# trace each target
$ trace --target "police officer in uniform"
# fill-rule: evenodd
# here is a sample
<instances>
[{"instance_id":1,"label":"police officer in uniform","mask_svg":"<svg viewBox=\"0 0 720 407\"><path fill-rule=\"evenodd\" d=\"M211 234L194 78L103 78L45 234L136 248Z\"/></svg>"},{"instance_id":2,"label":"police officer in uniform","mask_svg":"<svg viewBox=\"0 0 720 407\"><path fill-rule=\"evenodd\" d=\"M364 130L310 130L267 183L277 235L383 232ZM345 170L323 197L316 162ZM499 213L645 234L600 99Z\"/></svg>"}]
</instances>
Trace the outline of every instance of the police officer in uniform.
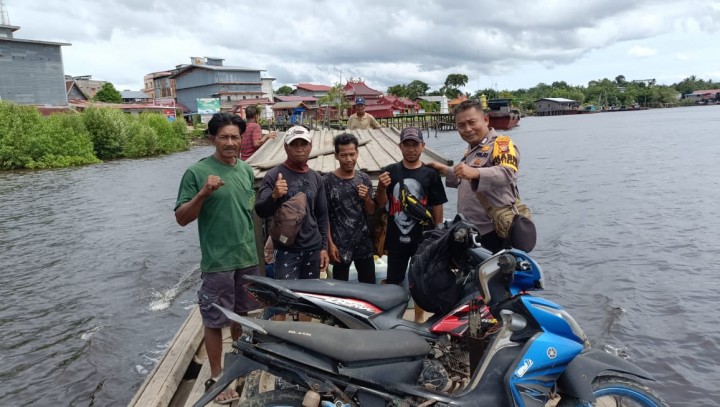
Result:
<instances>
[{"instance_id":1,"label":"police officer in uniform","mask_svg":"<svg viewBox=\"0 0 720 407\"><path fill-rule=\"evenodd\" d=\"M460 163L453 167L433 162L425 164L442 173L446 178L446 187L458 188L457 205L457 212L463 215L478 228L481 235L480 241L483 246L494 253L506 247L505 239L498 236L482 202L478 198L478 193L482 195L490 206L505 206L515 203L517 174L519 161L519 153L509 137L496 133L494 129L488 127L489 119L478 100L466 100L457 106L454 111L456 127L462 139L468 143L468 147Z\"/></svg>"}]
</instances>

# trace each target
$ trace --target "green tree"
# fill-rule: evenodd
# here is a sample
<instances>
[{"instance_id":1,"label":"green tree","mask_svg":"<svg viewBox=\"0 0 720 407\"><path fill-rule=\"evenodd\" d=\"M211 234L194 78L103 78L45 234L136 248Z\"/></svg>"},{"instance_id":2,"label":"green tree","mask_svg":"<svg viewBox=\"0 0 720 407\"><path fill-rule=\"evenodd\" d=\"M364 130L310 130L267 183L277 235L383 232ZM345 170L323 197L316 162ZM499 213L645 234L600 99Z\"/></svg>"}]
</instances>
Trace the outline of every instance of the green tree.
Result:
<instances>
[{"instance_id":1,"label":"green tree","mask_svg":"<svg viewBox=\"0 0 720 407\"><path fill-rule=\"evenodd\" d=\"M444 84L446 88L458 88L466 85L468 81L468 76L464 74L449 74L446 79L445 84Z\"/></svg>"},{"instance_id":2,"label":"green tree","mask_svg":"<svg viewBox=\"0 0 720 407\"><path fill-rule=\"evenodd\" d=\"M413 100L420 96L424 96L429 89L429 85L426 83L419 80L414 80L405 86L406 92L405 96Z\"/></svg>"},{"instance_id":3,"label":"green tree","mask_svg":"<svg viewBox=\"0 0 720 407\"><path fill-rule=\"evenodd\" d=\"M335 108L338 113L338 117L342 116L345 111L350 107L350 103L347 99L344 88L340 83L336 83L330 90L326 95L317 100L320 106L327 106Z\"/></svg>"},{"instance_id":4,"label":"green tree","mask_svg":"<svg viewBox=\"0 0 720 407\"><path fill-rule=\"evenodd\" d=\"M95 154L99 159L112 159L122 157L125 145L130 136L130 130L128 125L130 116L126 115L119 110L103 107L104 108L92 107L87 109L83 113L83 121L93 143Z\"/></svg>"},{"instance_id":5,"label":"green tree","mask_svg":"<svg viewBox=\"0 0 720 407\"><path fill-rule=\"evenodd\" d=\"M93 146L80 115L75 113L55 114L45 118L41 117L36 108L31 106L22 106L0 101L0 169L32 168L44 168L63 167L88 164L99 162L93 153Z\"/></svg>"},{"instance_id":6,"label":"green tree","mask_svg":"<svg viewBox=\"0 0 720 407\"><path fill-rule=\"evenodd\" d=\"M275 91L276 94L282 96L290 95L293 91L293 89L289 86L285 85L283 86L282 86Z\"/></svg>"},{"instance_id":7,"label":"green tree","mask_svg":"<svg viewBox=\"0 0 720 407\"><path fill-rule=\"evenodd\" d=\"M440 103L438 102L434 102L423 100L419 100L418 103L421 109L423 109L426 113L433 112L438 112L440 109Z\"/></svg>"},{"instance_id":8,"label":"green tree","mask_svg":"<svg viewBox=\"0 0 720 407\"><path fill-rule=\"evenodd\" d=\"M102 102L113 103L122 103L122 97L119 91L114 87L112 83L106 81L98 91L93 98L93 100Z\"/></svg>"},{"instance_id":9,"label":"green tree","mask_svg":"<svg viewBox=\"0 0 720 407\"><path fill-rule=\"evenodd\" d=\"M386 93L390 95L393 95L399 97L406 97L407 93L406 85L399 84L397 85L393 85L388 88Z\"/></svg>"},{"instance_id":10,"label":"green tree","mask_svg":"<svg viewBox=\"0 0 720 407\"><path fill-rule=\"evenodd\" d=\"M462 93L459 88L466 85L468 81L467 75L461 74L449 74L446 79L445 83L441 90L448 98L455 98L461 95Z\"/></svg>"}]
</instances>

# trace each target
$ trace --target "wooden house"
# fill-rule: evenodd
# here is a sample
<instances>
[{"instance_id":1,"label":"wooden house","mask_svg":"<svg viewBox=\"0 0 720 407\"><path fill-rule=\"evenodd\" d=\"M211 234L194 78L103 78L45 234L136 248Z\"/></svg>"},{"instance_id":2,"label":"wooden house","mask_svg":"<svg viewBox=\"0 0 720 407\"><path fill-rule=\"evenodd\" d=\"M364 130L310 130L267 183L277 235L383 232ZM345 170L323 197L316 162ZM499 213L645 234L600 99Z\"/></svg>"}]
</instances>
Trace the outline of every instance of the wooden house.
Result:
<instances>
[{"instance_id":1,"label":"wooden house","mask_svg":"<svg viewBox=\"0 0 720 407\"><path fill-rule=\"evenodd\" d=\"M580 103L571 99L561 98L542 98L535 101L535 113L539 116L557 115L578 114Z\"/></svg>"}]
</instances>

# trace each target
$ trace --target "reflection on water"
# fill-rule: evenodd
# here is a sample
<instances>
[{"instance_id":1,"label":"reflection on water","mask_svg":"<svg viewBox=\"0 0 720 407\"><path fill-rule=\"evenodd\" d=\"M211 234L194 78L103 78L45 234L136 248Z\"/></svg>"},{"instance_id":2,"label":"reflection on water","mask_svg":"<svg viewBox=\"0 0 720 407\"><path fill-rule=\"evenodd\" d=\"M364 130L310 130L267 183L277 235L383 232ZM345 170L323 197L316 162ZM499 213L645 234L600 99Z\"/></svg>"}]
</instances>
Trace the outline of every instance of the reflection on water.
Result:
<instances>
[{"instance_id":1,"label":"reflection on water","mask_svg":"<svg viewBox=\"0 0 720 407\"><path fill-rule=\"evenodd\" d=\"M717 288L714 255L720 248L720 222L712 210L720 199L720 138L720 107L703 107L561 117L525 118L511 133L521 152L520 192L533 210L540 237L534 255L545 271L547 289L544 295L564 305L577 318L595 345L622 352L658 378L657 388L672 405L713 405L719 398L720 320L716 313L697 311L713 308ZM0 173L0 303L0 405L30 404L45 405L126 405L184 320L195 299L200 255L195 224L182 228L176 224L172 213L180 177L185 168L213 150L204 146L181 154L142 160L122 160L81 168ZM428 145L457 162L465 146L454 133L429 138ZM446 218L454 215L455 193L450 190Z\"/></svg>"}]
</instances>

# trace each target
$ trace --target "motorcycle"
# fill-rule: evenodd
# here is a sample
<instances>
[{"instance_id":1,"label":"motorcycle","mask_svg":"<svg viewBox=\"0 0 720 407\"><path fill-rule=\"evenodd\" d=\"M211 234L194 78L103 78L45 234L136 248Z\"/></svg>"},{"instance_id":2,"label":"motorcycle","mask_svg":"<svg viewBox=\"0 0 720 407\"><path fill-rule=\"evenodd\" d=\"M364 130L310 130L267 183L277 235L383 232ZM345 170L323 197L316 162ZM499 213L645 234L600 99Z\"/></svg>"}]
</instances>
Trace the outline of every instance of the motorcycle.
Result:
<instances>
[{"instance_id":1,"label":"motorcycle","mask_svg":"<svg viewBox=\"0 0 720 407\"><path fill-rule=\"evenodd\" d=\"M628 361L591 347L579 324L559 305L528 293L543 289L542 268L526 253L512 248L497 253L478 265L465 278L481 295L482 301L499 324L483 324L479 307L471 307L468 320L469 347L482 348L481 357L470 372L453 371L454 356L447 354L447 344L442 339L430 342L413 330L396 329L384 330L350 329L310 322L255 320L242 317L219 307L228 318L242 325L243 335L233 345L234 351L226 355L225 368L221 377L195 405L202 406L209 402L235 379L256 370L264 370L280 378L285 385L278 390L258 394L247 399L241 406L349 406L364 407L397 406L571 406L610 405L668 406L657 394L642 384L640 380L652 380L651 375Z\"/></svg>"},{"instance_id":2,"label":"motorcycle","mask_svg":"<svg viewBox=\"0 0 720 407\"><path fill-rule=\"evenodd\" d=\"M325 324L354 329L400 329L412 331L432 341L443 335L449 335L456 339L466 335L468 327L468 317L473 301L476 305L481 303L481 299L476 290L465 288L462 295L458 297L450 312L442 313L434 313L425 323L416 323L402 318L411 297L403 287L396 285L376 285L333 280L277 280L260 276L245 276L246 288L266 308L261 318L266 319L277 313L289 313L296 319L299 314L309 315ZM474 241L477 234L475 227L458 215L453 222L445 225L447 232L453 237L450 239L451 265L457 275L458 284L464 287L468 273L480 263L492 256L492 253L481 247ZM481 307L482 316L488 324L492 318L487 307Z\"/></svg>"}]
</instances>

